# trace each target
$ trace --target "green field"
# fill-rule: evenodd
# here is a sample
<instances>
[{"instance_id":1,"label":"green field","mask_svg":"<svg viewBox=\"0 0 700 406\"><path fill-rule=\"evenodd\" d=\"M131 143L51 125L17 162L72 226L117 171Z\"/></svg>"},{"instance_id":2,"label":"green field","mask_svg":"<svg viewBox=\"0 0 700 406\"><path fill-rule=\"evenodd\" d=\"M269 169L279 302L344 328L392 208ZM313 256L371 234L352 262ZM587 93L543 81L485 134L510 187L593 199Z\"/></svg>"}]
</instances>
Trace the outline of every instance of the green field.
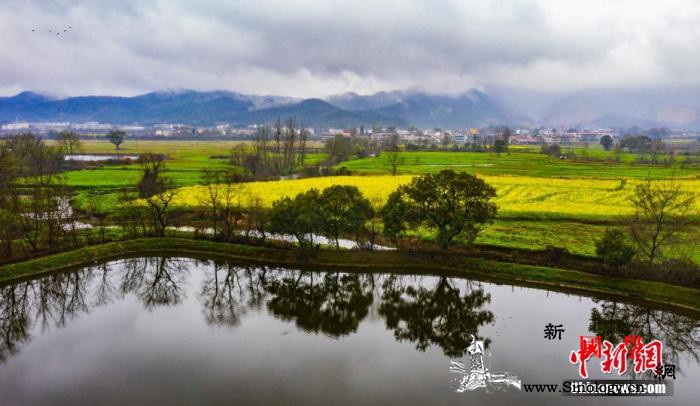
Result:
<instances>
[{"instance_id":1,"label":"green field","mask_svg":"<svg viewBox=\"0 0 700 406\"><path fill-rule=\"evenodd\" d=\"M561 159L548 156L538 152L533 148L516 148L509 154L502 154L474 152L402 152L402 161L398 168L398 173L409 174L436 172L448 168L467 172L472 174L528 176L540 177L593 178L643 178L650 176L655 178L676 177L700 178L700 167L696 166L684 165L681 160L673 166L656 166L633 163L635 157L630 154L622 154L620 162L596 161L585 161L583 157L579 159ZM343 162L337 167L344 167L352 171L367 173L390 173L390 168L384 158L380 156ZM599 149L591 149L589 156L601 159L614 158L612 153Z\"/></svg>"},{"instance_id":2,"label":"green field","mask_svg":"<svg viewBox=\"0 0 700 406\"><path fill-rule=\"evenodd\" d=\"M510 154L463 152L406 152L402 154L402 163L398 169L399 173L408 174L430 173L449 168L475 174L547 177L582 178L643 178L649 176L657 178L671 177L700 178L700 167L683 164L681 158L674 166L658 166L634 164L635 155L626 153L621 155L621 162L586 162L553 158L540 153L535 147L524 147L514 146ZM180 187L198 184L203 169L222 169L228 166L226 156L234 146L239 145L241 141L191 141L166 140L162 141L126 141L118 153L131 155L149 152L160 153L167 155L167 173ZM67 184L76 188L103 189L118 188L135 184L140 175L140 168L136 165L109 166L105 165L92 169L68 172L66 178ZM385 174L390 171L384 159L381 156L347 161L337 165L360 173ZM84 140L83 154L117 154L114 146L105 140ZM614 153L590 146L588 150L578 147L571 149L578 155L587 154L601 159L614 158ZM307 164L318 164L328 157L322 153L309 153L307 157Z\"/></svg>"},{"instance_id":3,"label":"green field","mask_svg":"<svg viewBox=\"0 0 700 406\"><path fill-rule=\"evenodd\" d=\"M232 148L241 144L241 141L181 141L177 140L159 141L128 141L123 144L118 152L113 145L105 140L84 140L82 143L83 149L81 153L88 154L134 155L152 152L166 155L166 173L179 186L195 185L200 181L202 169L224 169L230 166L226 157ZM66 174L67 185L77 188L102 189L118 188L133 185L138 181L141 169L138 165L104 165L89 169L78 171L71 171ZM311 153L306 156L308 164L316 164L324 160L327 155L320 153Z\"/></svg>"}]
</instances>

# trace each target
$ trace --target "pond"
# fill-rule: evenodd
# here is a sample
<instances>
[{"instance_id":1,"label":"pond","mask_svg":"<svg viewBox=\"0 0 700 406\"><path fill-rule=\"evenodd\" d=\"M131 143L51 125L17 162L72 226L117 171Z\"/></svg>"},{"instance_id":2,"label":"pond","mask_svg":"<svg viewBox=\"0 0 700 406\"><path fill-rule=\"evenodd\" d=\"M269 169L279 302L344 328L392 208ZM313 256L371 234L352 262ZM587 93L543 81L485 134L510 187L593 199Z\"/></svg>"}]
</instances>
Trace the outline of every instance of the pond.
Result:
<instances>
[{"instance_id":1,"label":"pond","mask_svg":"<svg viewBox=\"0 0 700 406\"><path fill-rule=\"evenodd\" d=\"M619 404L693 404L700 375L700 321L691 317L637 305L529 288L486 283L459 277L377 273L321 272L170 257L124 259L0 287L0 405L73 404L476 404L490 402L497 404L599 404L603 401ZM528 393L511 385L494 385L455 393L460 364L470 374L470 345L482 341L484 367L494 374L509 373L525 384L560 384L567 379L578 379L578 367L568 362L570 351L579 349L579 336L599 335L617 344L628 334L640 334L646 342L655 338L663 342L664 363L677 365L672 397L568 398L559 393ZM545 340L543 330L547 323L562 324L562 339ZM593 358L587 364L591 379L610 378L600 372L600 360Z\"/></svg>"},{"instance_id":2,"label":"pond","mask_svg":"<svg viewBox=\"0 0 700 406\"><path fill-rule=\"evenodd\" d=\"M71 161L81 161L90 162L105 161L115 159L128 159L135 160L140 157L136 155L103 155L81 154L74 154L72 155L65 155L63 160Z\"/></svg>"}]
</instances>

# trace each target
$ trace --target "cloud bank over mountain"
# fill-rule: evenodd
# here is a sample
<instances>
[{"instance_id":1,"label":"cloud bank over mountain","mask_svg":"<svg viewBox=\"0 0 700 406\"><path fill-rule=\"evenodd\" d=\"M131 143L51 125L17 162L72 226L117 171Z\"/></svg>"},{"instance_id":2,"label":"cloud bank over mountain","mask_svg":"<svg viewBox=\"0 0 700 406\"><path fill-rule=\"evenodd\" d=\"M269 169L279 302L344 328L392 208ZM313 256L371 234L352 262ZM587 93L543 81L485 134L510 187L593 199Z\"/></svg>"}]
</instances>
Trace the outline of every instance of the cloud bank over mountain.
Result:
<instances>
[{"instance_id":1,"label":"cloud bank over mountain","mask_svg":"<svg viewBox=\"0 0 700 406\"><path fill-rule=\"evenodd\" d=\"M160 89L234 90L250 94L274 94L304 98L325 97L350 91L366 94L397 89L419 89L429 93L460 94L470 89L494 85L550 92L603 88L629 89L700 84L696 71L700 57L694 48L700 38L700 3L690 0L656 2L593 0L586 1L548 0L400 1L378 0L369 1L251 0L231 1L217 0L130 0L108 1L66 0L5 0L0 10L0 94L8 96L32 88L63 96L93 94L134 95Z\"/></svg>"}]
</instances>

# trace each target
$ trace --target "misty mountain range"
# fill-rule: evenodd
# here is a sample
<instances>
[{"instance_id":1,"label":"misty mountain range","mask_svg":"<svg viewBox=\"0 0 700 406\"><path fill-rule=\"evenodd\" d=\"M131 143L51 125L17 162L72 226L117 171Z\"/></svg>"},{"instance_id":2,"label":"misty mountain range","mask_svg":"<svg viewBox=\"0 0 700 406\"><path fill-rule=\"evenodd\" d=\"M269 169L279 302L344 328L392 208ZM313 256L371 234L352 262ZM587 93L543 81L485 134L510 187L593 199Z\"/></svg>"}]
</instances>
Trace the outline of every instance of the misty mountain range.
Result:
<instances>
[{"instance_id":1,"label":"misty mountain range","mask_svg":"<svg viewBox=\"0 0 700 406\"><path fill-rule=\"evenodd\" d=\"M450 128L481 127L491 125L523 125L570 126L618 128L636 126L644 128L662 126L700 129L700 89L657 89L635 90L603 89L586 90L568 94L554 94L518 89L491 87L484 90L471 90L457 96L432 94L416 91L381 92L371 95L347 93L322 99L298 99L289 97L248 95L227 91L198 92L189 90L154 92L133 97L89 96L56 98L33 92L23 92L13 97L0 97L0 122L26 121L35 122L45 121L96 122L120 124L138 124L179 123L195 125L272 123L279 118L294 117L306 126L327 127L391 126L429 128L435 127Z\"/></svg>"}]
</instances>

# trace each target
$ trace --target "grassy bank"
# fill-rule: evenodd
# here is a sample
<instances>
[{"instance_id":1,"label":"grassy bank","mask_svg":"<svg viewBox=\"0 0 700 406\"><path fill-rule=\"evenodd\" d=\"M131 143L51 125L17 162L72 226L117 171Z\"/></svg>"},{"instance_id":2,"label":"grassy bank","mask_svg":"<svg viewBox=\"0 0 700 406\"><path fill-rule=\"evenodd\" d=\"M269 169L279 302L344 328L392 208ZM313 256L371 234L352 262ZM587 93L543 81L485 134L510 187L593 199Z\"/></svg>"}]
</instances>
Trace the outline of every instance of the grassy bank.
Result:
<instances>
[{"instance_id":1,"label":"grassy bank","mask_svg":"<svg viewBox=\"0 0 700 406\"><path fill-rule=\"evenodd\" d=\"M248 246L178 238L153 238L103 244L49 256L21 263L0 267L0 281L4 283L127 256L146 255L175 255L199 258L221 258L301 268L331 269L434 274L470 277L477 279L495 282L546 288L558 291L581 293L589 296L618 299L672 309L700 317L700 290L655 282L603 276L583 272L539 266L522 265L468 257L456 254L428 253L348 251L323 250L315 252L308 252L303 250Z\"/></svg>"}]
</instances>

